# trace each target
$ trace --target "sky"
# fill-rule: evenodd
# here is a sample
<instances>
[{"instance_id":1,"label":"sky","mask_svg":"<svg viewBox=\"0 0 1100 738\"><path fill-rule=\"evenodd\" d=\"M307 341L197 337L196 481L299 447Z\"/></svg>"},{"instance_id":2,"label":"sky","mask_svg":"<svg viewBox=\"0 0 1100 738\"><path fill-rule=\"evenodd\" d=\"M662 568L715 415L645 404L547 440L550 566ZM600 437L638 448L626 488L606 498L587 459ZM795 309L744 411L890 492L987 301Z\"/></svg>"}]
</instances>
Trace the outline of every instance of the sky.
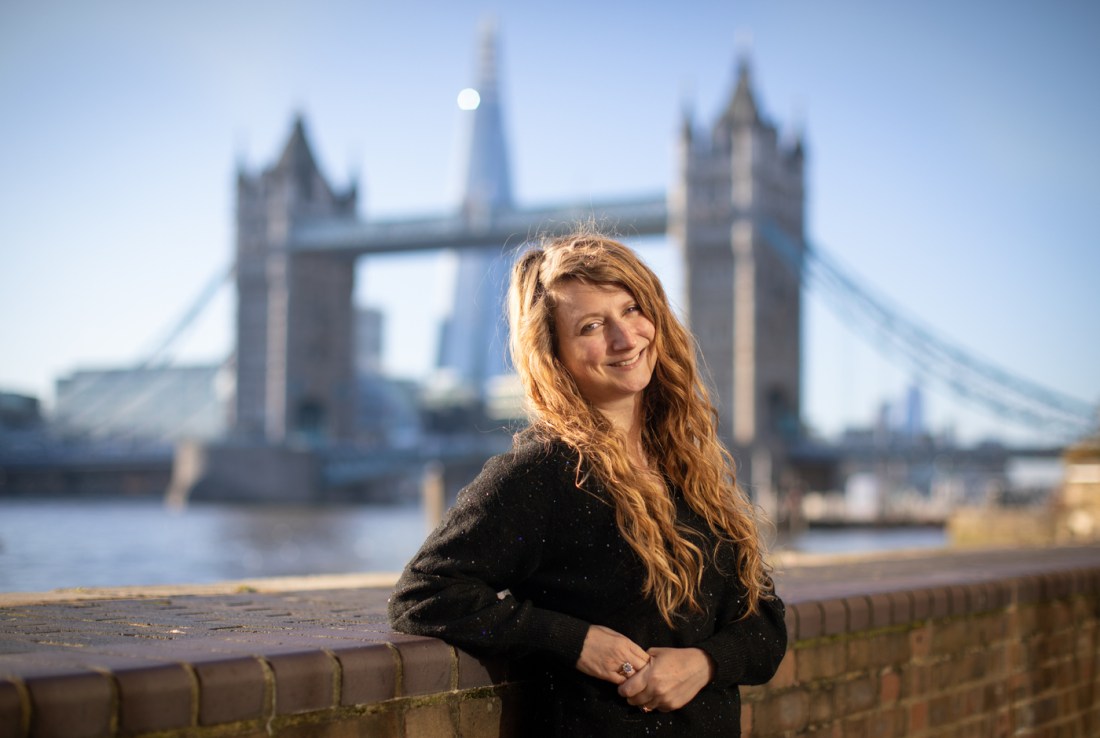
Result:
<instances>
[{"instance_id":1,"label":"sky","mask_svg":"<svg viewBox=\"0 0 1100 738\"><path fill-rule=\"evenodd\" d=\"M639 2L258 2L0 1L0 390L37 394L49 408L55 380L78 369L134 365L150 354L211 279L233 261L235 174L272 165L300 112L319 163L334 187L359 182L361 218L448 213L457 203L470 116L456 105L457 93L475 82L478 28L493 17L500 31L500 83L516 199L523 205L665 193L675 170L674 141L686 110L700 128L711 125L731 95L738 54L750 55L758 105L784 136L802 135L807 151L807 235L877 294L933 331L1010 372L1095 405L1100 403L1100 253L1094 215L1100 211L1100 97L1094 90L1100 63L1100 3L999 0L881 3L868 0L659 3ZM804 300L804 421L821 435L871 422L881 401L899 399L915 377L831 311L829 303L811 289ZM385 366L396 377L429 374L438 322L449 307L451 262L445 254L361 259L355 300L386 311ZM973 440L988 437L1043 442L1045 430L1018 427L969 408L929 383L924 400L930 426ZM234 294L225 288L180 342L174 359L180 363L218 362L232 350ZM641 247L677 300L682 279L674 247L657 241Z\"/></svg>"}]
</instances>

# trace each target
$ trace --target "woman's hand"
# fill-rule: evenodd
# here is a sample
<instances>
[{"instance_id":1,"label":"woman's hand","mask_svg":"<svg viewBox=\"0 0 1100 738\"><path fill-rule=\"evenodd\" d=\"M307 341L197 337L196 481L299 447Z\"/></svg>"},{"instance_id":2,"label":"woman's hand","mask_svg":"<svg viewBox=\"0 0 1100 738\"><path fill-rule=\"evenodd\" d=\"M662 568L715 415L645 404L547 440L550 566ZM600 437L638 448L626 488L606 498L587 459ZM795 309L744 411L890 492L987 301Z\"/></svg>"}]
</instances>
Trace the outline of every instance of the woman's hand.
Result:
<instances>
[{"instance_id":1,"label":"woman's hand","mask_svg":"<svg viewBox=\"0 0 1100 738\"><path fill-rule=\"evenodd\" d=\"M576 668L583 673L619 685L626 681L626 676L620 671L624 663L629 663L635 672L641 669L648 662L650 658L642 648L625 636L605 626L591 625L588 630L583 645L581 654L576 664Z\"/></svg>"},{"instance_id":2,"label":"woman's hand","mask_svg":"<svg viewBox=\"0 0 1100 738\"><path fill-rule=\"evenodd\" d=\"M648 667L639 671L620 685L619 692L631 704L639 707L646 711L657 710L666 712L679 709L690 702L713 677L714 666L709 656L699 648L653 648L648 651L650 659Z\"/></svg>"}]
</instances>

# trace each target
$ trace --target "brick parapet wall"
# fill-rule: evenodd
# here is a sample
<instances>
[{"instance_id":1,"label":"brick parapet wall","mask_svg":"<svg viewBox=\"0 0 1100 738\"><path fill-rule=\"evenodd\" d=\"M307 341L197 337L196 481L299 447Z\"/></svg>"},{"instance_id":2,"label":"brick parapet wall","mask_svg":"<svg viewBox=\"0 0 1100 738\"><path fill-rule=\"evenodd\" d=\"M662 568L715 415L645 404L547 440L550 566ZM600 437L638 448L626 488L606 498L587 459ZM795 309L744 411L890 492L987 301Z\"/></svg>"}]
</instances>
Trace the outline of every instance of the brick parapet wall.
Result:
<instances>
[{"instance_id":1,"label":"brick parapet wall","mask_svg":"<svg viewBox=\"0 0 1100 738\"><path fill-rule=\"evenodd\" d=\"M169 595L4 605L0 595L0 738L34 736L356 736L515 736L528 694L510 675L507 663L481 661L435 640L392 634L383 620L387 589L344 588L315 591L241 592L213 595ZM778 572L777 581L788 608L791 649L774 679L767 686L744 689L743 728L747 736L1100 736L1100 692L1096 667L1100 644L1100 548L1066 548L1026 551L958 552L799 564Z\"/></svg>"},{"instance_id":2,"label":"brick parapet wall","mask_svg":"<svg viewBox=\"0 0 1100 738\"><path fill-rule=\"evenodd\" d=\"M744 688L743 734L755 738L778 736L865 736L877 738L940 736L1100 736L1100 681L1096 672L1100 648L1100 568L1092 567L983 582L792 603L787 623L794 642L776 676L767 686Z\"/></svg>"}]
</instances>

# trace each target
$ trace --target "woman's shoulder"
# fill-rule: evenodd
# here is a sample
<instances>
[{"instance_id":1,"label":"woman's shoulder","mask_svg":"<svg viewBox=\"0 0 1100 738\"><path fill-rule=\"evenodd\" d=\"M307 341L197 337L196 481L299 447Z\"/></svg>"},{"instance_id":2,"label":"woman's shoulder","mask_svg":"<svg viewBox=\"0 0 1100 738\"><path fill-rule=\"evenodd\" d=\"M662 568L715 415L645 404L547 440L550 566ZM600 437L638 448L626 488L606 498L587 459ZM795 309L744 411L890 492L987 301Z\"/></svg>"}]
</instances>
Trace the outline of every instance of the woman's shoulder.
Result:
<instances>
[{"instance_id":1,"label":"woman's shoulder","mask_svg":"<svg viewBox=\"0 0 1100 738\"><path fill-rule=\"evenodd\" d=\"M562 473L574 474L576 469L576 454L559 440L528 428L516 434L513 439L513 447L508 451L489 459L480 476L501 480L521 479L533 476L545 479L558 477Z\"/></svg>"}]
</instances>

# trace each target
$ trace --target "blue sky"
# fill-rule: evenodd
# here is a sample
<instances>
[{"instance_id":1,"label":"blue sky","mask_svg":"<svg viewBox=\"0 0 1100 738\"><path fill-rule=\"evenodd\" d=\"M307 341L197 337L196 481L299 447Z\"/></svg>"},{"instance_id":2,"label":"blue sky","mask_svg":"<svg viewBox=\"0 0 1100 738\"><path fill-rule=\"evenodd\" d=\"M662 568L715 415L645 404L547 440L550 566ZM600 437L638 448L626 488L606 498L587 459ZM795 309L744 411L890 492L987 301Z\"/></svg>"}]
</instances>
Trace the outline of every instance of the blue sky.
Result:
<instances>
[{"instance_id":1,"label":"blue sky","mask_svg":"<svg viewBox=\"0 0 1100 738\"><path fill-rule=\"evenodd\" d=\"M455 106L457 92L474 81L478 25L494 16L501 30L501 82L516 194L522 204L663 192L671 180L675 134L684 108L708 126L730 94L738 48L750 46L759 105L785 132L803 131L808 151L808 234L889 300L933 329L1013 372L1089 402L1100 403L1100 257L1094 215L1100 211L1100 98L1093 89L1100 66L1100 5L1094 3L805 1L661 3L232 2L150 3L6 0L0 11L0 372L0 389L35 393L49 403L55 378L76 368L132 364L151 350L212 275L227 267L232 255L235 170L266 167L279 154L296 111L303 112L321 166L338 187L358 177L365 218L447 211L457 200L468 114ZM869 420L881 400L899 397L912 377L848 330L813 292L806 297L805 420L824 433ZM373 259L361 264L358 300L387 310L386 361L394 374L424 375L434 349L435 323L447 308L449 263L445 256ZM232 296L227 290L186 337L180 361L209 361L225 356L232 343ZM926 401L931 422L971 439L999 431L1021 439L1040 437L972 411L929 386ZM644 249L676 295L679 275L673 248Z\"/></svg>"}]
</instances>

